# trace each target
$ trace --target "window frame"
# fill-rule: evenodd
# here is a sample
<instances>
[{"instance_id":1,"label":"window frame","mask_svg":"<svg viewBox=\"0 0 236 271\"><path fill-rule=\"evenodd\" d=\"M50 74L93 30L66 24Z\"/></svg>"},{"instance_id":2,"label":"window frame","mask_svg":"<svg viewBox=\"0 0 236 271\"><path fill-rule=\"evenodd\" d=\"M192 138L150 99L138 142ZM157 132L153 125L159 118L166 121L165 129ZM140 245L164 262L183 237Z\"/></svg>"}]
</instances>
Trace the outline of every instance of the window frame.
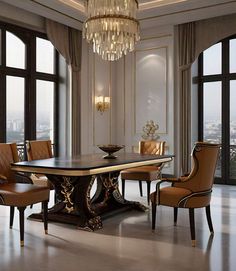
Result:
<instances>
[{"instance_id":1,"label":"window frame","mask_svg":"<svg viewBox=\"0 0 236 271\"><path fill-rule=\"evenodd\" d=\"M235 184L235 181L229 179L230 174L230 164L227 162L230 161L230 148L227 146L230 146L230 106L229 108L230 100L230 80L236 80L236 72L230 74L230 58L229 60L230 40L232 39L236 39L236 35L233 35L222 40L217 43L222 43L222 73L215 75L203 75L203 51L200 55L198 59L198 78L194 78L197 79L198 87L198 140L203 142L204 122L204 114L203 110L204 102L203 94L204 88L204 83L220 81L222 83L222 87L221 91L222 95L222 158L222 163L221 167L222 171L221 178L216 178L216 183L225 184Z\"/></svg>"},{"instance_id":2,"label":"window frame","mask_svg":"<svg viewBox=\"0 0 236 271\"><path fill-rule=\"evenodd\" d=\"M35 140L36 138L36 80L40 80L53 82L55 87L54 90L54 130L53 141L55 145L55 153L58 154L58 127L59 123L58 119L59 113L59 55L55 48L54 53L54 74L45 73L36 71L36 38L40 38L48 40L47 35L43 33L21 27L11 24L0 22L0 26L2 38L0 47L2 52L0 67L0 142L6 142L7 129L6 116L7 118L6 111L6 76L16 76L25 78L25 106L24 119L25 133L24 140ZM6 66L6 31L11 32L24 42L26 46L26 69L12 68Z\"/></svg>"}]
</instances>

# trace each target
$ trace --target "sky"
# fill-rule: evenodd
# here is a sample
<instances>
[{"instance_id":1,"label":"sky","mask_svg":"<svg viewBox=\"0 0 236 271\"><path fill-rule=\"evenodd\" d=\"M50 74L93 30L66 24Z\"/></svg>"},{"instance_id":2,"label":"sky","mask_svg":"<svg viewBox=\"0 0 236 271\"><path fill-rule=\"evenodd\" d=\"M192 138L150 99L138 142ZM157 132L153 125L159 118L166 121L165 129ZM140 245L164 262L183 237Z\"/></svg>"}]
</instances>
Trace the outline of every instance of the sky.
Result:
<instances>
[{"instance_id":1,"label":"sky","mask_svg":"<svg viewBox=\"0 0 236 271\"><path fill-rule=\"evenodd\" d=\"M221 120L221 82L210 82L204 84L204 115L206 120ZM208 49L204 53L204 61L203 65L204 75L218 74L222 72L221 69L222 58L221 57L221 43L214 45ZM236 80L232 80L230 86L230 91L231 107L230 111L231 117L231 121L236 121L236 107L234 104L236 100ZM232 39L230 45L230 72L236 72L236 39Z\"/></svg>"},{"instance_id":2,"label":"sky","mask_svg":"<svg viewBox=\"0 0 236 271\"><path fill-rule=\"evenodd\" d=\"M24 78L18 77L7 76L7 105L12 114L19 114L19 112L23 112L24 104L24 93L25 85ZM20 68L25 69L25 44L17 37L9 32L8 31L6 36L7 44L7 53L6 60L7 66L12 67ZM49 73L53 73L54 61L54 48L50 42L43 39L37 38L37 71ZM38 105L38 110L39 114L49 113L51 111L51 107L53 100L53 90L54 86L52 82L48 82L37 80L37 97L39 98ZM21 113L19 117L24 116Z\"/></svg>"}]
</instances>

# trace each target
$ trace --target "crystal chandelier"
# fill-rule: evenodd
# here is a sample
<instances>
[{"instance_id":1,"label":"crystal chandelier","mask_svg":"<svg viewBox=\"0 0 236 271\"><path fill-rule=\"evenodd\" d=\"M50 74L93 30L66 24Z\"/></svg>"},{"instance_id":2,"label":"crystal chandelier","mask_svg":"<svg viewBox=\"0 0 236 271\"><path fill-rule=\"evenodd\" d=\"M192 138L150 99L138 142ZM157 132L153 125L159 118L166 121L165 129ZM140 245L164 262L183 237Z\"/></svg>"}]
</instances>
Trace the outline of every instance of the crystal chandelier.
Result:
<instances>
[{"instance_id":1,"label":"crystal chandelier","mask_svg":"<svg viewBox=\"0 0 236 271\"><path fill-rule=\"evenodd\" d=\"M140 39L139 32L139 23L136 18L136 15L138 7L138 0L87 0L85 3L88 17L83 26L83 36L89 43L93 42L93 49L94 53L98 53L105 60L113 61L121 58L123 54L125 55L129 52L133 51L135 43Z\"/></svg>"}]
</instances>

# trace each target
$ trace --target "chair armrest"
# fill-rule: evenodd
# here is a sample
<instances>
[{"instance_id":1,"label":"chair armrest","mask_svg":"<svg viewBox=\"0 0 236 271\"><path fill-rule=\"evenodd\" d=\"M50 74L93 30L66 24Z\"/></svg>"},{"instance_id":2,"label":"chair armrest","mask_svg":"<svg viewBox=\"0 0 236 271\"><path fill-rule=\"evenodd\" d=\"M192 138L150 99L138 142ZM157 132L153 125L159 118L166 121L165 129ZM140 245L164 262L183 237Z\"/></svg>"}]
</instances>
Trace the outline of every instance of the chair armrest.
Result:
<instances>
[{"instance_id":1,"label":"chair armrest","mask_svg":"<svg viewBox=\"0 0 236 271\"><path fill-rule=\"evenodd\" d=\"M156 187L155 196L155 203L156 201L159 205L160 193L160 187L162 183L167 182L172 183L173 186L173 183L181 182L181 179L179 178L162 178L161 181L157 182ZM156 199L158 199L158 203L156 200Z\"/></svg>"},{"instance_id":2,"label":"chair armrest","mask_svg":"<svg viewBox=\"0 0 236 271\"><path fill-rule=\"evenodd\" d=\"M33 183L29 175L30 174L20 172L16 172L18 173L15 173L15 179L17 183L26 183L33 184Z\"/></svg>"},{"instance_id":3,"label":"chair armrest","mask_svg":"<svg viewBox=\"0 0 236 271\"><path fill-rule=\"evenodd\" d=\"M7 177L3 175L0 174L0 184L7 183Z\"/></svg>"},{"instance_id":4,"label":"chair armrest","mask_svg":"<svg viewBox=\"0 0 236 271\"><path fill-rule=\"evenodd\" d=\"M189 173L185 173L185 174L180 177L187 177L191 174Z\"/></svg>"},{"instance_id":5,"label":"chair armrest","mask_svg":"<svg viewBox=\"0 0 236 271\"><path fill-rule=\"evenodd\" d=\"M181 179L179 178L162 178L161 181L157 182L156 187L156 193L157 191L157 194L160 189L161 184L165 182L168 182L173 184L174 183L181 182Z\"/></svg>"},{"instance_id":6,"label":"chair armrest","mask_svg":"<svg viewBox=\"0 0 236 271\"><path fill-rule=\"evenodd\" d=\"M174 183L178 182L182 182L182 179L180 178L162 178L161 181L161 183L166 182Z\"/></svg>"}]
</instances>

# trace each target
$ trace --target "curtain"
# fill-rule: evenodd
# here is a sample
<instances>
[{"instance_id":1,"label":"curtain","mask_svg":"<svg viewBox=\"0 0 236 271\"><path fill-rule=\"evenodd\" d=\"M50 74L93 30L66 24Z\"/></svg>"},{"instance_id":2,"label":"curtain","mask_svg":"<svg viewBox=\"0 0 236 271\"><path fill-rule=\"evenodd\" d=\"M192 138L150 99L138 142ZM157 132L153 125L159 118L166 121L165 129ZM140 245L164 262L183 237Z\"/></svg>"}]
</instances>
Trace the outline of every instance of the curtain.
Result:
<instances>
[{"instance_id":1,"label":"curtain","mask_svg":"<svg viewBox=\"0 0 236 271\"><path fill-rule=\"evenodd\" d=\"M81 94L81 82L80 84L81 76L81 63L82 41L82 35L81 31L77 30L53 21L46 19L46 31L49 39L55 47L65 59L70 68L71 90L71 148L73 156L80 154L81 150L81 123L80 119L81 113L80 114Z\"/></svg>"},{"instance_id":2,"label":"curtain","mask_svg":"<svg viewBox=\"0 0 236 271\"><path fill-rule=\"evenodd\" d=\"M190 162L189 158L191 151L191 89L191 65L194 60L195 54L195 22L183 24L178 26L178 36L179 74L180 106L180 148L179 148L181 163L181 173L186 174L190 169Z\"/></svg>"},{"instance_id":3,"label":"curtain","mask_svg":"<svg viewBox=\"0 0 236 271\"><path fill-rule=\"evenodd\" d=\"M204 20L178 25L178 38L179 72L179 92L180 96L179 103L180 111L179 109L180 131L179 149L180 155L180 170L182 174L189 172L190 168L190 155L192 146L191 145L191 84L192 86L191 77L191 65L199 55L203 51L219 41L236 33L236 14L232 14L230 15L222 16Z\"/></svg>"},{"instance_id":4,"label":"curtain","mask_svg":"<svg viewBox=\"0 0 236 271\"><path fill-rule=\"evenodd\" d=\"M222 16L214 18L203 20L196 22L196 47L195 58L197 58L201 52L223 39L232 35L236 34L236 14L232 14L230 15Z\"/></svg>"}]
</instances>

